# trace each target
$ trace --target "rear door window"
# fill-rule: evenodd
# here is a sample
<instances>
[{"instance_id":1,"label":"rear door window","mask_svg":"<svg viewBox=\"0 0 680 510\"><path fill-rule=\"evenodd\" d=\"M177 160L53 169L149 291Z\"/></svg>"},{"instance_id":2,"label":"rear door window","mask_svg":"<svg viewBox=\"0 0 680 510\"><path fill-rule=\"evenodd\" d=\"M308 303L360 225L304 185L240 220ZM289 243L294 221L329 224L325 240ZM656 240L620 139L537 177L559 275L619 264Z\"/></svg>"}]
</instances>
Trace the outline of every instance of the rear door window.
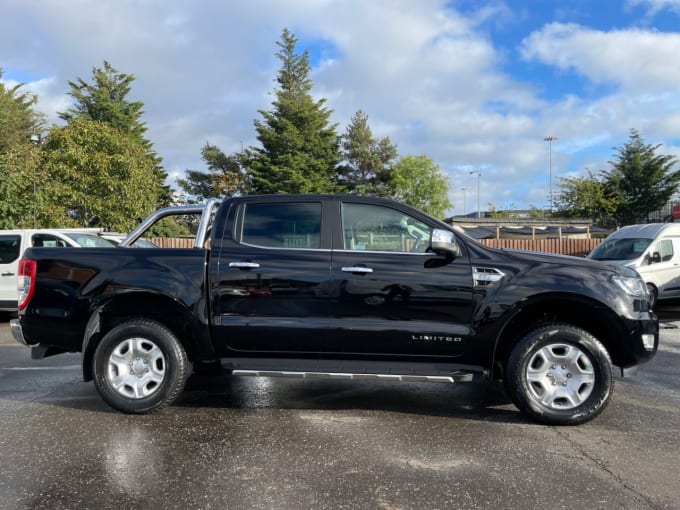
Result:
<instances>
[{"instance_id":1,"label":"rear door window","mask_svg":"<svg viewBox=\"0 0 680 510\"><path fill-rule=\"evenodd\" d=\"M6 264L14 262L20 257L21 237L18 235L2 235L0 238L0 264Z\"/></svg>"},{"instance_id":2,"label":"rear door window","mask_svg":"<svg viewBox=\"0 0 680 510\"><path fill-rule=\"evenodd\" d=\"M247 204L244 215L241 242L245 244L263 247L285 249L319 249L321 241L320 237L321 229L321 202L310 202L308 203L277 203Z\"/></svg>"}]
</instances>

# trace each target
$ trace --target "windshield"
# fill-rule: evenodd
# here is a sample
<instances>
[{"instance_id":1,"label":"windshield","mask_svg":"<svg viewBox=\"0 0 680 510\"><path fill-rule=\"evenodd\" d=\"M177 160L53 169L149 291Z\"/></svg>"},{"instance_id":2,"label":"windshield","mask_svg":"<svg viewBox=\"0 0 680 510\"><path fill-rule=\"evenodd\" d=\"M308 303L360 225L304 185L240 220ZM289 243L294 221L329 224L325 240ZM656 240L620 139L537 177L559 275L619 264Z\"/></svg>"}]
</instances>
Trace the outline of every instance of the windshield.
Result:
<instances>
[{"instance_id":1,"label":"windshield","mask_svg":"<svg viewBox=\"0 0 680 510\"><path fill-rule=\"evenodd\" d=\"M595 249L591 254L589 258L596 260L631 260L639 258L650 244L653 239L645 238L623 238L619 239L614 239L606 240Z\"/></svg>"},{"instance_id":2,"label":"windshield","mask_svg":"<svg viewBox=\"0 0 680 510\"><path fill-rule=\"evenodd\" d=\"M81 247L110 247L115 246L115 243L95 235L80 233L63 233L74 241Z\"/></svg>"}]
</instances>

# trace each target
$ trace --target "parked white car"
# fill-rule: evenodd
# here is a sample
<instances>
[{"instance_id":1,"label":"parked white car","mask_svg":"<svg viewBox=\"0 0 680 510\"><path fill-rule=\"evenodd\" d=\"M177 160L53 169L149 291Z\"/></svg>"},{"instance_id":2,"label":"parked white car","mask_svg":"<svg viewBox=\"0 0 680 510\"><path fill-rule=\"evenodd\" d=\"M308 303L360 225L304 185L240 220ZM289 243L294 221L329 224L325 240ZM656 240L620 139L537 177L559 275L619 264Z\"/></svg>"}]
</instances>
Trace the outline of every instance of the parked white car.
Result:
<instances>
[{"instance_id":1,"label":"parked white car","mask_svg":"<svg viewBox=\"0 0 680 510\"><path fill-rule=\"evenodd\" d=\"M657 299L675 298L680 297L680 223L657 223L626 226L613 233L602 242L588 257L595 260L606 261L635 269L642 277L646 283L651 297L652 306Z\"/></svg>"},{"instance_id":2,"label":"parked white car","mask_svg":"<svg viewBox=\"0 0 680 510\"><path fill-rule=\"evenodd\" d=\"M17 277L18 263L25 250L30 247L110 247L115 244L101 238L97 235L100 229L89 229L36 229L14 230L0 230L0 311L17 311Z\"/></svg>"}]
</instances>

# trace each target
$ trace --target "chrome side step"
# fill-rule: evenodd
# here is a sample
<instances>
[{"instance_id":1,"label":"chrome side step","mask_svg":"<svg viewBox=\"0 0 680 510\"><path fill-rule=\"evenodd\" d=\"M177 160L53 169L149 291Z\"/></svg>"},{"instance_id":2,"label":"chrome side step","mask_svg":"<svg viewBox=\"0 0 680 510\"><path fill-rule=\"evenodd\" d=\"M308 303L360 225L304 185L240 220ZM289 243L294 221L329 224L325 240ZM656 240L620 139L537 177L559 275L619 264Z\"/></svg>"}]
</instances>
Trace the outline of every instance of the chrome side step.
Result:
<instances>
[{"instance_id":1,"label":"chrome side step","mask_svg":"<svg viewBox=\"0 0 680 510\"><path fill-rule=\"evenodd\" d=\"M469 382L473 380L474 374L467 372L455 372L445 376L411 375L389 374L353 373L311 372L285 371L257 370L250 370L234 369L231 375L240 376L263 377L277 377L290 378L313 379L350 380L375 381L429 382L440 382L444 383L465 382Z\"/></svg>"}]
</instances>

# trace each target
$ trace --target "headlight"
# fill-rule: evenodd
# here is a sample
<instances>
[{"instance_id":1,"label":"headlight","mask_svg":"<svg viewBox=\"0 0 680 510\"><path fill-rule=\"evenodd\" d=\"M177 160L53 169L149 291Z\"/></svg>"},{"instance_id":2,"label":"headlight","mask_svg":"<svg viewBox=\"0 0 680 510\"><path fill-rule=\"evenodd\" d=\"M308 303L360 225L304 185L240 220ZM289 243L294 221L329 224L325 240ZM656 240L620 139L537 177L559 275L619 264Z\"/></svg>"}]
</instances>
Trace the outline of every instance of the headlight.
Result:
<instances>
[{"instance_id":1,"label":"headlight","mask_svg":"<svg viewBox=\"0 0 680 510\"><path fill-rule=\"evenodd\" d=\"M638 277L634 277L614 276L613 279L616 284L626 293L634 297L645 299L648 293L646 285L642 279Z\"/></svg>"}]
</instances>

